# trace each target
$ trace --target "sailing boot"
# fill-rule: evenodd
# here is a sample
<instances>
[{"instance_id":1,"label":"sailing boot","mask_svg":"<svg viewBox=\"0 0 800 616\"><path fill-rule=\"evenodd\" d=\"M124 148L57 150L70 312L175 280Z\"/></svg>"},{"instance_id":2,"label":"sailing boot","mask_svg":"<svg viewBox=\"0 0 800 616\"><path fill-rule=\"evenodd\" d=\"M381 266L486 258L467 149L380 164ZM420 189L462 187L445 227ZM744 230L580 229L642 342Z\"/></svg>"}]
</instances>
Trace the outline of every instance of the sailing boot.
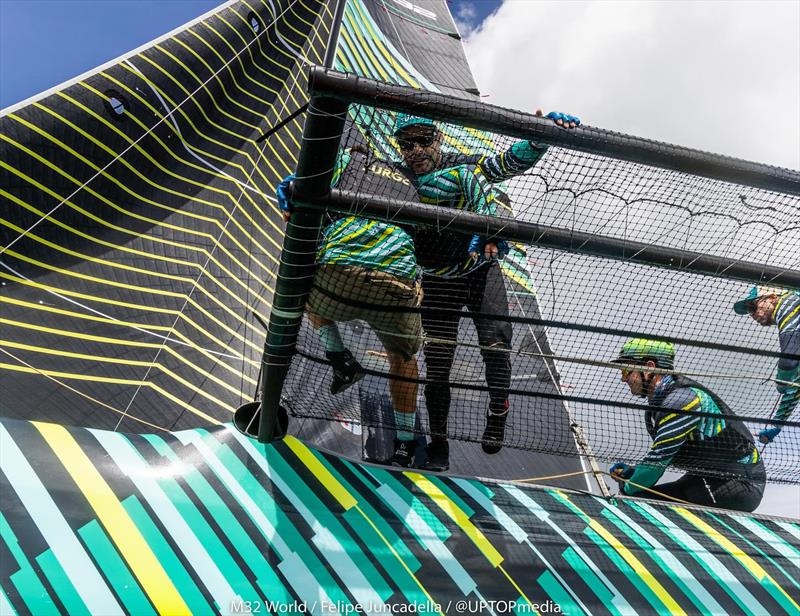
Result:
<instances>
[{"instance_id":1,"label":"sailing boot","mask_svg":"<svg viewBox=\"0 0 800 616\"><path fill-rule=\"evenodd\" d=\"M492 412L491 410L487 412L486 426L481 441L482 450L487 454L496 454L502 449L507 418L509 413L507 401L504 412L498 413Z\"/></svg>"},{"instance_id":2,"label":"sailing boot","mask_svg":"<svg viewBox=\"0 0 800 616\"><path fill-rule=\"evenodd\" d=\"M445 439L438 439L434 438L429 444L427 448L427 459L422 468L429 471L442 472L449 470L449 442Z\"/></svg>"},{"instance_id":3,"label":"sailing boot","mask_svg":"<svg viewBox=\"0 0 800 616\"><path fill-rule=\"evenodd\" d=\"M330 387L331 394L335 395L341 393L360 380L365 376L365 372L359 363L346 348L343 352L326 352L326 356L330 363L333 369L333 375Z\"/></svg>"},{"instance_id":4,"label":"sailing boot","mask_svg":"<svg viewBox=\"0 0 800 616\"><path fill-rule=\"evenodd\" d=\"M403 440L395 439L394 443L395 447L395 452L391 459L391 466L410 468L412 465L417 445L416 440Z\"/></svg>"}]
</instances>

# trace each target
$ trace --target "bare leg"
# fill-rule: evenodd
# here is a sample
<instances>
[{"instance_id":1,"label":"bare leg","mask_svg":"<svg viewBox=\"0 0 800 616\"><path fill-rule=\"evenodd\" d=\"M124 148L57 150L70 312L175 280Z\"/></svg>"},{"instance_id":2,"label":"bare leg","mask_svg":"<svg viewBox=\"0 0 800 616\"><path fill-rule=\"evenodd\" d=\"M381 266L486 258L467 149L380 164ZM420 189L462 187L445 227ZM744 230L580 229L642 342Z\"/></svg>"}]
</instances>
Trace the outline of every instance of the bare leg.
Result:
<instances>
[{"instance_id":1,"label":"bare leg","mask_svg":"<svg viewBox=\"0 0 800 616\"><path fill-rule=\"evenodd\" d=\"M321 327L331 325L335 323L330 320L315 313L308 311L307 314L308 319L314 329L317 330Z\"/></svg>"},{"instance_id":2,"label":"bare leg","mask_svg":"<svg viewBox=\"0 0 800 616\"><path fill-rule=\"evenodd\" d=\"M413 417L416 412L418 383L414 382L409 382L401 380L390 379L390 390L395 410L401 413L410 414L413 422ZM418 368L415 356L406 361L399 353L390 352L387 353L390 365L390 373L396 375L407 378L416 379L418 376Z\"/></svg>"},{"instance_id":3,"label":"bare leg","mask_svg":"<svg viewBox=\"0 0 800 616\"><path fill-rule=\"evenodd\" d=\"M392 378L393 376L416 379L418 375L418 368L415 356L406 361L400 353L387 352L390 366L390 390L393 402L396 429L395 452L391 460L392 466L407 467L412 466L416 448L416 443L414 437L414 430L418 383Z\"/></svg>"}]
</instances>

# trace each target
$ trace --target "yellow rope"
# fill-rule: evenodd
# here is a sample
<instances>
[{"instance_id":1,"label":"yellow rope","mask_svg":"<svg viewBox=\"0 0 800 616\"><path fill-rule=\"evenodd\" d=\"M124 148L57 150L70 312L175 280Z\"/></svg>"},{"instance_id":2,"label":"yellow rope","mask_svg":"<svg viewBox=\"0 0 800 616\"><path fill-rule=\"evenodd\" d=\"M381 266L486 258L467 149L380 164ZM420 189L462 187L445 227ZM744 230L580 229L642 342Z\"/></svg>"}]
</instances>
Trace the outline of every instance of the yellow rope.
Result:
<instances>
[{"instance_id":1,"label":"yellow rope","mask_svg":"<svg viewBox=\"0 0 800 616\"><path fill-rule=\"evenodd\" d=\"M683 500L673 496L668 495L653 489L620 477L612 475L607 472L601 471L619 483L624 483L632 485L641 490L646 491L659 496L659 497L679 503L691 505L697 504L690 501ZM623 493L622 496L630 496Z\"/></svg>"},{"instance_id":2,"label":"yellow rope","mask_svg":"<svg viewBox=\"0 0 800 616\"><path fill-rule=\"evenodd\" d=\"M589 474L595 474L595 471L577 471L555 475L536 477L529 478L523 479L516 479L512 481L524 483L527 482L538 482L557 479L566 478L574 476Z\"/></svg>"},{"instance_id":3,"label":"yellow rope","mask_svg":"<svg viewBox=\"0 0 800 616\"><path fill-rule=\"evenodd\" d=\"M691 505L696 504L676 497L665 494L659 491L619 477L605 471L599 471L600 474L606 475L618 482L628 483L639 489L653 494L665 499L678 503ZM535 477L522 479L511 480L516 483L540 482L590 474L594 475L598 472L591 470L585 471L578 471L554 475ZM630 496L623 493L619 496Z\"/></svg>"}]
</instances>

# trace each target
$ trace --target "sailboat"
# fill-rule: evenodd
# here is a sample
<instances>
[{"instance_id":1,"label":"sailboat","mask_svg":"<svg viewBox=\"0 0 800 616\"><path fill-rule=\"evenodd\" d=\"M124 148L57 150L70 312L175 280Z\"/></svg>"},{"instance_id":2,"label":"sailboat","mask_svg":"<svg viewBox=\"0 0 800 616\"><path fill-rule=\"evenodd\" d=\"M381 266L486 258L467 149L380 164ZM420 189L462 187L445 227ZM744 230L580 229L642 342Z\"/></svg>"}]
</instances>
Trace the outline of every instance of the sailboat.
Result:
<instances>
[{"instance_id":1,"label":"sailboat","mask_svg":"<svg viewBox=\"0 0 800 616\"><path fill-rule=\"evenodd\" d=\"M385 359L373 332L356 320L343 326L344 338L369 370L368 376L341 396L329 396L330 372L308 322L302 324L278 401L288 420L285 437L262 442L232 425L234 410L264 404L265 354L287 238L274 187L297 168L315 74L335 75L403 93L410 89L468 110L482 105L454 22L444 0L233 0L130 54L0 113L0 303L2 307L0 346L0 614L471 613L800 613L800 524L795 520L611 495L599 463L610 459L640 460L648 444L639 409L608 385L609 359L625 335L642 333L680 340L688 372L695 369L753 422L752 401L769 395L776 353L767 336L749 333L720 307L661 331L654 323L645 332L619 300L620 289L648 290L638 308L686 306L739 290L755 274L798 287L798 173L665 146L665 160L643 160L645 140L616 136L630 146L623 157L603 156L554 131L548 154L520 182L507 182L508 219L539 228L541 243L518 239L501 263L513 322L512 417L503 450L493 457L479 453L486 399L479 342L469 320L461 321L451 421L451 470L443 474L386 466L393 434ZM383 160L397 160L392 109L361 103L348 106L343 143ZM442 124L447 151L486 157L512 142L509 136L455 121ZM767 458L770 480L798 483L798 426L788 425ZM772 244L768 267L752 263L765 236ZM574 139L610 144L608 133L587 129ZM612 260L589 241L591 234L619 251ZM424 451L426 424L422 399L416 428ZM696 175L669 162L700 158ZM704 289L668 296L664 289Z\"/></svg>"}]
</instances>

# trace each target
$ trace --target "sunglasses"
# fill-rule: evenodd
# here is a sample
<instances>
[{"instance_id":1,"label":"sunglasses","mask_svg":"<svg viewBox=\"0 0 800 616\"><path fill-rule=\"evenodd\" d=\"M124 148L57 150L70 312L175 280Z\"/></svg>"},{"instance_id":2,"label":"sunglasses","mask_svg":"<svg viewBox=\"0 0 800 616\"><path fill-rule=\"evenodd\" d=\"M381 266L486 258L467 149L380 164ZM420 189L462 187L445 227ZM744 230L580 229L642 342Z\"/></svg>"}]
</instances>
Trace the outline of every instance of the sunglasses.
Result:
<instances>
[{"instance_id":1,"label":"sunglasses","mask_svg":"<svg viewBox=\"0 0 800 616\"><path fill-rule=\"evenodd\" d=\"M398 137L397 139L399 147L403 150L413 150L416 144L423 148L431 147L435 140L437 135L434 131L429 133L423 133L406 137Z\"/></svg>"}]
</instances>

